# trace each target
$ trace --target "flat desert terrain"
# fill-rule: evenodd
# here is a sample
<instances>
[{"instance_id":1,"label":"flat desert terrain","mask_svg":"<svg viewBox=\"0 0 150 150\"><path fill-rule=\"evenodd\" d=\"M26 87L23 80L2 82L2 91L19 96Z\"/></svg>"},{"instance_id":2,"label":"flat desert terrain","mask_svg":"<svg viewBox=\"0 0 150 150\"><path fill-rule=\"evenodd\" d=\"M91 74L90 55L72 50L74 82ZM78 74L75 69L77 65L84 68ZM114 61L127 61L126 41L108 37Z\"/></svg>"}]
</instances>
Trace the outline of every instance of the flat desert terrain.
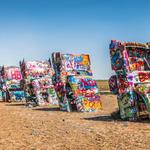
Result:
<instances>
[{"instance_id":1,"label":"flat desert terrain","mask_svg":"<svg viewBox=\"0 0 150 150\"><path fill-rule=\"evenodd\" d=\"M136 122L121 121L120 119L111 115L113 113L117 111L117 103L116 96L112 95L100 95L103 103L103 110L93 113L80 113L74 112L70 113L59 111L59 108L55 107L45 107L27 108L21 103L0 103L0 150L128 150L150 150L150 122L147 120Z\"/></svg>"}]
</instances>

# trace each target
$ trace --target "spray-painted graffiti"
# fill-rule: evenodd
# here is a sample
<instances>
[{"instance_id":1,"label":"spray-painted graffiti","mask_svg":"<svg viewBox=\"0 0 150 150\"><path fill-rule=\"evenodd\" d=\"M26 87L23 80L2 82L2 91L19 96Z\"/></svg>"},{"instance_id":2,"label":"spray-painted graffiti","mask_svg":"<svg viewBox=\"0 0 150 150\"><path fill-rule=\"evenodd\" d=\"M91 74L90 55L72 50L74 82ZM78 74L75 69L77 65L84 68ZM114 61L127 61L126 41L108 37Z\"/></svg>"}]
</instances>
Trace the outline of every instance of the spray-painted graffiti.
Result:
<instances>
[{"instance_id":1,"label":"spray-painted graffiti","mask_svg":"<svg viewBox=\"0 0 150 150\"><path fill-rule=\"evenodd\" d=\"M89 55L85 54L78 55L68 54L53 53L52 57L54 70L55 70L55 89L56 89L59 100L60 109L62 110L73 111L93 111L101 109L101 104L98 87L92 77L92 72L90 68L90 60Z\"/></svg>"},{"instance_id":2,"label":"spray-painted graffiti","mask_svg":"<svg viewBox=\"0 0 150 150\"><path fill-rule=\"evenodd\" d=\"M120 111L120 115L122 119L136 119L143 116L148 115L149 115L150 111L149 97L150 89L150 68L149 63L150 63L148 54L150 54L150 49L149 44L144 44L128 42L129 43L122 43L118 41L112 40L110 46L110 53L112 69L116 72L116 75L110 78L109 82L110 86L110 90L114 93L118 95L118 103Z\"/></svg>"},{"instance_id":3,"label":"spray-painted graffiti","mask_svg":"<svg viewBox=\"0 0 150 150\"><path fill-rule=\"evenodd\" d=\"M58 102L57 96L55 90L55 89L52 82L52 78L54 74L54 72L50 65L48 61L26 61L28 62L22 61L20 64L24 80L23 84L24 90L25 90L27 99L29 99L30 100L26 102L30 103L32 101L38 105L43 105L56 104L57 106Z\"/></svg>"}]
</instances>

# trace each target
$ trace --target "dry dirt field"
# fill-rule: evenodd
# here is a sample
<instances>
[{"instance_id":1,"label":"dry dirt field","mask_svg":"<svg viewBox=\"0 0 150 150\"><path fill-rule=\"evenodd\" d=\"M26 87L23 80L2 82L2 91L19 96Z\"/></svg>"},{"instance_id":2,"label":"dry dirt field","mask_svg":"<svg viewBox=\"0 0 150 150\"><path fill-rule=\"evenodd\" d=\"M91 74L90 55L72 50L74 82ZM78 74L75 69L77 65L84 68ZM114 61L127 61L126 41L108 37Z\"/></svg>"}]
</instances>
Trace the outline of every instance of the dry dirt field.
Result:
<instances>
[{"instance_id":1,"label":"dry dirt field","mask_svg":"<svg viewBox=\"0 0 150 150\"><path fill-rule=\"evenodd\" d=\"M42 108L40 107L32 109L30 108L26 108L23 104L15 103L0 103L0 150L124 150L128 149L135 150L150 150L150 121L134 122L125 122L118 119L114 119L111 115L112 112L116 111L117 108L116 97L112 95L102 95L103 107L104 109L98 112L94 113L81 113L71 112L73 113L62 112L56 107L46 107Z\"/></svg>"},{"instance_id":2,"label":"dry dirt field","mask_svg":"<svg viewBox=\"0 0 150 150\"><path fill-rule=\"evenodd\" d=\"M98 86L101 92L102 91L109 91L109 85L107 80L96 80Z\"/></svg>"}]
</instances>

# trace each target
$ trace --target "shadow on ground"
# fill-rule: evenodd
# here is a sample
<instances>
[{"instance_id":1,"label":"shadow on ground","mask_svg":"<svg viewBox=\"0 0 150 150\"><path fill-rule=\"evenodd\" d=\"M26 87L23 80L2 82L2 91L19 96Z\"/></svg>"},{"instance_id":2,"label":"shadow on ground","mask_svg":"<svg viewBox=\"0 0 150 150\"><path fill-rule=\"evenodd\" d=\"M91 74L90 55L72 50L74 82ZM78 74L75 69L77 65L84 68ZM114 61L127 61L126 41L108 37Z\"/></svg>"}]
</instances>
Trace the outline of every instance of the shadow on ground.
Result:
<instances>
[{"instance_id":1,"label":"shadow on ground","mask_svg":"<svg viewBox=\"0 0 150 150\"><path fill-rule=\"evenodd\" d=\"M25 104L23 103L8 103L10 104L6 104L6 106L25 106Z\"/></svg>"},{"instance_id":2,"label":"shadow on ground","mask_svg":"<svg viewBox=\"0 0 150 150\"><path fill-rule=\"evenodd\" d=\"M108 91L100 91L100 94L103 95L114 95L112 92Z\"/></svg>"},{"instance_id":3,"label":"shadow on ground","mask_svg":"<svg viewBox=\"0 0 150 150\"><path fill-rule=\"evenodd\" d=\"M40 111L60 111L59 107L55 107L53 108L37 108L31 110Z\"/></svg>"},{"instance_id":4,"label":"shadow on ground","mask_svg":"<svg viewBox=\"0 0 150 150\"><path fill-rule=\"evenodd\" d=\"M116 112L114 112L110 115L106 115L94 117L84 118L83 119L91 121L99 121L114 122L126 122L129 120L123 120L121 119L118 111ZM140 123L150 123L150 120L148 118L144 118L142 119L137 120L133 121L129 121L131 122Z\"/></svg>"}]
</instances>

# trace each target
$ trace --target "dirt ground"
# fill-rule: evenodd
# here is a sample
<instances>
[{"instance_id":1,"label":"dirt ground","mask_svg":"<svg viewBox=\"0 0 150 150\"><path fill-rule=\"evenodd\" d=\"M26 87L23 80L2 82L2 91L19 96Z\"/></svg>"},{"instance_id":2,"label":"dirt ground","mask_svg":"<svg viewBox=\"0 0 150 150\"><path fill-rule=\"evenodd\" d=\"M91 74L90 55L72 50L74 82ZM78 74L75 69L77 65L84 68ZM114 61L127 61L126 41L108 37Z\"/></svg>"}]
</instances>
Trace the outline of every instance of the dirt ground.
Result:
<instances>
[{"instance_id":1,"label":"dirt ground","mask_svg":"<svg viewBox=\"0 0 150 150\"><path fill-rule=\"evenodd\" d=\"M0 150L124 150L128 149L135 150L150 150L150 121L134 122L128 122L122 121L118 119L113 119L110 114L117 110L116 96L110 95L103 95L101 96L103 103L103 110L95 113L81 113L71 112L73 113L62 112L56 107L43 107L45 108L40 107L32 109L30 108L26 108L23 104L19 103L0 103Z\"/></svg>"},{"instance_id":2,"label":"dirt ground","mask_svg":"<svg viewBox=\"0 0 150 150\"><path fill-rule=\"evenodd\" d=\"M98 86L101 92L102 91L109 91L109 87L108 80L96 80Z\"/></svg>"}]
</instances>

